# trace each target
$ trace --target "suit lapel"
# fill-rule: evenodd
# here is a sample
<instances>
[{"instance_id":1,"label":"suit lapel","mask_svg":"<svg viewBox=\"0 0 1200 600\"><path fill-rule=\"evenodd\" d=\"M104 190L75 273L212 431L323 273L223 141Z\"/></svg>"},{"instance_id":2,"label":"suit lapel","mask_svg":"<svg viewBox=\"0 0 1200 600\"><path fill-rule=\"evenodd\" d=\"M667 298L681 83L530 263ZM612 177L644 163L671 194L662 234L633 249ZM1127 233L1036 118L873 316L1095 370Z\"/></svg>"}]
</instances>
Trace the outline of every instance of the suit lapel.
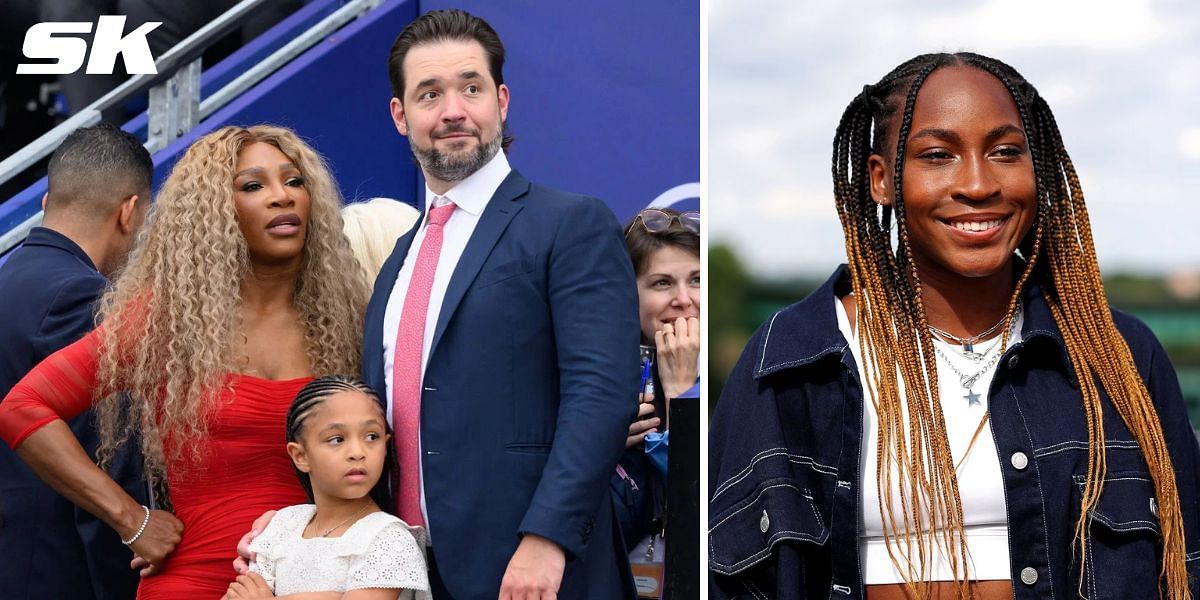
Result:
<instances>
[{"instance_id":1,"label":"suit lapel","mask_svg":"<svg viewBox=\"0 0 1200 600\"><path fill-rule=\"evenodd\" d=\"M449 322L469 287L478 275L484 263L512 219L524 206L516 201L528 192L530 183L514 169L507 176L488 203L467 244L450 279L442 304L428 356L433 356Z\"/></svg>"}]
</instances>

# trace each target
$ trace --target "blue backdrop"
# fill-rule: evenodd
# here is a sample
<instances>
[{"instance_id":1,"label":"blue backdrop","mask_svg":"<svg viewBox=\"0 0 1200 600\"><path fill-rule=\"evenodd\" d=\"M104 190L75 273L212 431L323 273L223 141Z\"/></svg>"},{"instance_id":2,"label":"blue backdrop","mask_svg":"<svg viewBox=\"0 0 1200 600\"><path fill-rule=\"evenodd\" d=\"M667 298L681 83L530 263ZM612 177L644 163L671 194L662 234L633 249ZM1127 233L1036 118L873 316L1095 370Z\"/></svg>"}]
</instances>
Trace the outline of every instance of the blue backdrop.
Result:
<instances>
[{"instance_id":1,"label":"blue backdrop","mask_svg":"<svg viewBox=\"0 0 1200 600\"><path fill-rule=\"evenodd\" d=\"M395 132L388 110L390 95L385 62L394 36L419 13L438 8L460 7L488 20L504 40L508 56L504 75L512 95L508 126L517 139L509 154L511 164L534 181L604 199L623 222L658 198L656 205L699 208L699 4L693 0L584 2L464 0L460 2L389 0L352 24L340 30L201 123L194 131L155 155L155 186L160 185L179 156L196 138L226 124L278 123L295 129L327 157L348 201L383 196L417 204L423 199L423 185L404 138ZM208 94L297 31L337 8L337 1L317 0L227 61L204 73L204 88ZM44 179L0 207L0 233L35 213L45 188ZM127 130L144 132L145 116L126 124Z\"/></svg>"}]
</instances>

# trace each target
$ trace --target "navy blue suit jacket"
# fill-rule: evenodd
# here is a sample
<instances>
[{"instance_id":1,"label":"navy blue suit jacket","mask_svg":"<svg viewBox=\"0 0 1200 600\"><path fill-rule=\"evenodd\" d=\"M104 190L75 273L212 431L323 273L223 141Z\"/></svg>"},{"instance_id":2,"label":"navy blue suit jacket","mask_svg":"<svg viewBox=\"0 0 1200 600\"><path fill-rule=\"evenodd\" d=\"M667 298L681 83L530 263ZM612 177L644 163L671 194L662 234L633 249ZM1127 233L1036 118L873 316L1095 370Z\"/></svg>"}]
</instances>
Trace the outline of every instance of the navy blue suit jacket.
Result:
<instances>
[{"instance_id":1,"label":"navy blue suit jacket","mask_svg":"<svg viewBox=\"0 0 1200 600\"><path fill-rule=\"evenodd\" d=\"M421 413L425 498L435 556L443 583L454 598L495 598L508 563L524 532L547 537L566 549L567 561L559 597L617 599L634 595L626 554L613 518L608 483L637 407L638 347L637 294L633 271L616 218L601 201L534 185L513 170L492 197L455 268L443 301L424 374ZM364 379L380 392L385 390L382 329L386 305L403 262L418 251L410 247L416 228L400 239L378 277L367 313L363 358Z\"/></svg>"},{"instance_id":2,"label":"navy blue suit jacket","mask_svg":"<svg viewBox=\"0 0 1200 600\"><path fill-rule=\"evenodd\" d=\"M0 598L7 600L60 598L109 600L135 597L138 575L128 567L132 553L121 544L118 535L103 522L82 511L41 482L7 445L0 444L0 563ZM58 232L41 227L33 229L23 244L0 269L0 390L0 401L23 376L48 355L80 338L93 328L94 306L107 282L79 246ZM139 502L147 502L141 474L141 456L125 451L115 462L109 473ZM86 450L93 454L98 440L88 411L68 423Z\"/></svg>"}]
</instances>

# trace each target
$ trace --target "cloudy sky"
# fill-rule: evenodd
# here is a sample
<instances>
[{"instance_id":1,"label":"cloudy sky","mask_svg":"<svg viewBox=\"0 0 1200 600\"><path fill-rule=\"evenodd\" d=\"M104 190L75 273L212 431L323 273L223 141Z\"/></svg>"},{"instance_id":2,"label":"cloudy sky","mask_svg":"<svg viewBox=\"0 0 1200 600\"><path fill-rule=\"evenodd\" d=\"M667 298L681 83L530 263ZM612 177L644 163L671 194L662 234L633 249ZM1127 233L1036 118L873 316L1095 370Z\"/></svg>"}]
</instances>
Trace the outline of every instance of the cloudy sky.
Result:
<instances>
[{"instance_id":1,"label":"cloudy sky","mask_svg":"<svg viewBox=\"0 0 1200 600\"><path fill-rule=\"evenodd\" d=\"M845 258L840 226L833 208L830 169L832 136L838 119L851 98L903 60L922 52L969 50L1001 58L1023 73L1049 101L1084 187L1102 268L1106 274L1133 270L1160 273L1200 268L1200 3L1193 0L1022 0L940 1L712 0L709 6L709 138L708 229L712 242L732 244L752 271L765 276L824 276Z\"/></svg>"}]
</instances>

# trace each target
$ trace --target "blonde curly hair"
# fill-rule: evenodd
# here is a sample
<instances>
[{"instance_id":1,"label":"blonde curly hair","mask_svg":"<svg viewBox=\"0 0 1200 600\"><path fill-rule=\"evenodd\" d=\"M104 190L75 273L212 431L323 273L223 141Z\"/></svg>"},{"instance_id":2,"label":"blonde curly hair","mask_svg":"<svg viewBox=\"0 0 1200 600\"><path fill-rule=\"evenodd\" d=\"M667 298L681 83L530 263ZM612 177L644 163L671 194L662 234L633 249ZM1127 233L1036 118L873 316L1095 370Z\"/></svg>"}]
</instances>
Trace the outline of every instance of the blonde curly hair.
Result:
<instances>
[{"instance_id":1,"label":"blonde curly hair","mask_svg":"<svg viewBox=\"0 0 1200 600\"><path fill-rule=\"evenodd\" d=\"M266 125L247 127L224 127L197 140L180 159L160 191L127 266L101 300L97 318L103 321L94 417L101 441L97 453L101 466L106 465L118 447L139 430L147 478L165 482L167 460L178 461L188 447L192 461L199 459L215 399L230 385L224 376L237 370L242 282L252 273L247 246L239 227L233 199L235 169L240 150L254 142L270 143L284 153L304 175L312 204L293 303L299 312L314 376L360 372L362 322L369 291L355 274L359 270L342 230L341 196L323 159L289 129ZM170 456L164 456L163 435L170 437Z\"/></svg>"}]
</instances>

